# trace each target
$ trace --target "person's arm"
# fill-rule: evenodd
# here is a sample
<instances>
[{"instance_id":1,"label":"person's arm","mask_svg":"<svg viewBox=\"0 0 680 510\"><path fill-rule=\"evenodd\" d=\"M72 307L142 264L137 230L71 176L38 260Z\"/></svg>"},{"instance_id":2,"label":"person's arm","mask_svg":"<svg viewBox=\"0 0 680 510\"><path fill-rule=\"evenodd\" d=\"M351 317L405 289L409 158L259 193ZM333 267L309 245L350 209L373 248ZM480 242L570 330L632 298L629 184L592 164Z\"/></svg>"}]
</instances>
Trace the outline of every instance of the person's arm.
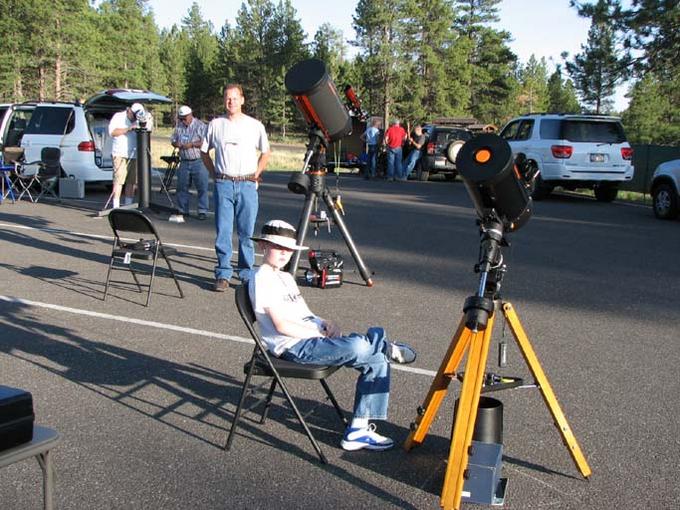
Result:
<instances>
[{"instance_id":1,"label":"person's arm","mask_svg":"<svg viewBox=\"0 0 680 510\"><path fill-rule=\"evenodd\" d=\"M203 138L202 139L200 148L202 161L209 173L214 179L215 176L215 167L212 159L209 154L210 146L210 142L212 135L211 125L208 125L208 127Z\"/></svg>"},{"instance_id":2,"label":"person's arm","mask_svg":"<svg viewBox=\"0 0 680 510\"><path fill-rule=\"evenodd\" d=\"M254 176L255 180L259 180L260 176L265 170L269 159L271 155L271 150L267 151L269 152L261 153L258 159L257 169Z\"/></svg>"},{"instance_id":3,"label":"person's arm","mask_svg":"<svg viewBox=\"0 0 680 510\"><path fill-rule=\"evenodd\" d=\"M269 316L278 333L290 337L300 339L314 338L324 336L318 325L313 321L306 321L300 322L290 319L289 315L275 307L271 307L263 309Z\"/></svg>"}]
</instances>

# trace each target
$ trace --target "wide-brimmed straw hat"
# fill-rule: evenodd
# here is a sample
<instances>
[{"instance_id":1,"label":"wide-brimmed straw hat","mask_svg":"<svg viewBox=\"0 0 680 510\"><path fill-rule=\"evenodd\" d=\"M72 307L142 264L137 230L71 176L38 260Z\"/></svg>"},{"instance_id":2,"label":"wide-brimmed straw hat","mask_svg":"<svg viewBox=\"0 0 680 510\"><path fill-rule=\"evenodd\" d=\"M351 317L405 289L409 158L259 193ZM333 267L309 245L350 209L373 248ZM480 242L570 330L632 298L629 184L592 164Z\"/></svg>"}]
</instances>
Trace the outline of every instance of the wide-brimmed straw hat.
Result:
<instances>
[{"instance_id":1,"label":"wide-brimmed straw hat","mask_svg":"<svg viewBox=\"0 0 680 510\"><path fill-rule=\"evenodd\" d=\"M271 220L263 225L261 232L261 236L254 236L250 239L257 241L264 241L293 250L306 250L310 248L296 244L296 231L294 227L285 221L279 220Z\"/></svg>"}]
</instances>

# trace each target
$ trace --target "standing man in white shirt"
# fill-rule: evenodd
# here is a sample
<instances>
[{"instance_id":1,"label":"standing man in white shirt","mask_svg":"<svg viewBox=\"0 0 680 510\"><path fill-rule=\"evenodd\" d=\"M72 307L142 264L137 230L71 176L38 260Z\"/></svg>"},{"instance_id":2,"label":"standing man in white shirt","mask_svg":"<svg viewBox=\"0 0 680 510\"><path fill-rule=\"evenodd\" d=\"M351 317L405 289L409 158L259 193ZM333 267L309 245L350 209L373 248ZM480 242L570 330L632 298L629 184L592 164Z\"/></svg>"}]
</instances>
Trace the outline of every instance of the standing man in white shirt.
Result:
<instances>
[{"instance_id":1,"label":"standing man in white shirt","mask_svg":"<svg viewBox=\"0 0 680 510\"><path fill-rule=\"evenodd\" d=\"M137 116L144 116L148 118L146 129L152 130L151 119L146 113L143 106L139 103L134 103L123 111L114 114L109 123L108 132L112 139L113 179L113 208L120 208L120 198L124 185L124 205L131 204L136 190L137 176L137 142L135 129L139 127Z\"/></svg>"},{"instance_id":2,"label":"standing man in white shirt","mask_svg":"<svg viewBox=\"0 0 680 510\"><path fill-rule=\"evenodd\" d=\"M232 251L232 233L235 222L238 239L238 277L243 281L249 279L254 263L254 247L252 239L258 210L258 182L265 169L271 153L267 135L263 123L241 112L245 100L242 88L239 84L228 84L225 89L224 96L226 116L213 119L209 124L201 149L201 156L206 167L214 179L214 197L216 232L215 248L217 257L217 264L215 268L215 291L223 292L228 288L233 269L231 265ZM210 149L214 149L215 159L214 163L209 153Z\"/></svg>"}]
</instances>

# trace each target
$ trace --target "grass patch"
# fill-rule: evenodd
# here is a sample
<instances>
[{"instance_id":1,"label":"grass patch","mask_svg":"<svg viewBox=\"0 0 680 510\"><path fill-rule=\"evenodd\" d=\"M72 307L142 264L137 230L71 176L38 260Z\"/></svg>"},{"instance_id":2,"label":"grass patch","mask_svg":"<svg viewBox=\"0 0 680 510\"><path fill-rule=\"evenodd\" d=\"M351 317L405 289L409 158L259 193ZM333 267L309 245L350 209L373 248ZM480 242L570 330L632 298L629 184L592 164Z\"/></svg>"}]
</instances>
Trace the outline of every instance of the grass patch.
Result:
<instances>
[{"instance_id":1,"label":"grass patch","mask_svg":"<svg viewBox=\"0 0 680 510\"><path fill-rule=\"evenodd\" d=\"M268 171L286 171L301 170L304 160L305 149L304 145L294 146L296 147L274 148L268 164ZM155 138L151 144L152 167L165 169L167 165L161 160L161 156L167 156L172 155L174 149L171 145L169 139L170 133L167 141ZM156 136L165 136L160 133L156 132Z\"/></svg>"}]
</instances>

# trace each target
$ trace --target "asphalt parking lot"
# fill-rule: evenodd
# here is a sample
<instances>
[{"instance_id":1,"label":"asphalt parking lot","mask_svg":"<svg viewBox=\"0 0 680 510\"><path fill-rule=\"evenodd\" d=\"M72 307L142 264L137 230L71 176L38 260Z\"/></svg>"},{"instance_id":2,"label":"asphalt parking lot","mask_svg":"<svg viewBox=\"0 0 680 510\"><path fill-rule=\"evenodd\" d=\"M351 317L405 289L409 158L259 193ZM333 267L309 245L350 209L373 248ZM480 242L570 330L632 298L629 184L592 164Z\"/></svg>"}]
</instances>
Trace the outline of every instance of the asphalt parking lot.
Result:
<instances>
[{"instance_id":1,"label":"asphalt parking lot","mask_svg":"<svg viewBox=\"0 0 680 510\"><path fill-rule=\"evenodd\" d=\"M263 426L249 413L229 452L222 449L240 393L243 365L253 349L233 303L233 289L221 294L212 292L214 224L191 218L184 224L168 223L167 214L149 213L164 240L180 251L174 259L185 297L180 299L170 278L159 277L149 307L129 283L116 283L105 302L102 298L112 239L107 220L96 215L108 195L90 192L85 201L0 204L0 383L32 391L37 423L57 429L63 441L55 450L57 482L54 507L64 509L438 508L448 449L454 403L460 384L453 383L423 445L411 451L345 452L340 449L341 427L331 406L323 403L308 420L330 463L322 466L279 393ZM602 204L584 197L558 194L537 204L529 224L508 236L511 246L503 250L508 269L501 294L514 306L594 474L583 481L536 389L514 389L495 394L504 404L504 477L508 478L506 509L674 509L680 496L679 361L680 223L654 220L651 208L620 203ZM383 325L393 337L412 343L420 353L414 365L394 368L389 422L379 424L379 431L403 443L461 318L464 299L475 292L479 240L474 210L461 182L390 183L343 176L340 183L346 223L367 266L375 272L373 288L366 287L336 227L307 236L310 247L338 250L346 259L345 284L337 289L302 288L307 302L320 315L334 319L346 330L365 330L368 325ZM41 509L41 475L37 462L29 460L0 470L0 509L7 510ZM280 218L297 225L303 198L287 191L287 174L268 173L262 185L257 229L268 219ZM506 369L495 367L495 343L503 332L499 324L487 366L494 372L531 378L511 338ZM344 410L351 411L355 374L343 369L329 381ZM317 384L291 384L304 409L322 399Z\"/></svg>"}]
</instances>

